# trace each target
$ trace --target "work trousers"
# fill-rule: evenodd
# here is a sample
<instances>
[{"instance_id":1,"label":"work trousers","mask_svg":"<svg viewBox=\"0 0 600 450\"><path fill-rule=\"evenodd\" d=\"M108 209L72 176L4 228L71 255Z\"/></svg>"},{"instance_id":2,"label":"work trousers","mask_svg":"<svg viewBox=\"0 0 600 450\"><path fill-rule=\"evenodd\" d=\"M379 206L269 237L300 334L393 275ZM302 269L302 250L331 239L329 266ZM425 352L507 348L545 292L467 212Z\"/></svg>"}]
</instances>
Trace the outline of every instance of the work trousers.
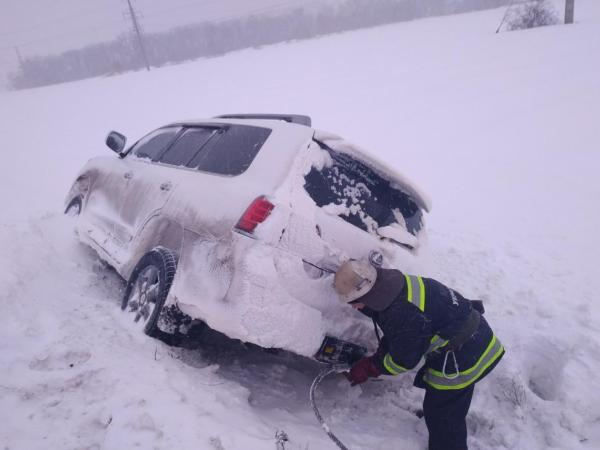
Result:
<instances>
[{"instance_id":1,"label":"work trousers","mask_svg":"<svg viewBox=\"0 0 600 450\"><path fill-rule=\"evenodd\" d=\"M474 384L466 388L457 390L438 390L428 386L426 392L423 404L423 411L429 434L429 450L467 450L467 437L466 418L471 402L474 390Z\"/></svg>"}]
</instances>

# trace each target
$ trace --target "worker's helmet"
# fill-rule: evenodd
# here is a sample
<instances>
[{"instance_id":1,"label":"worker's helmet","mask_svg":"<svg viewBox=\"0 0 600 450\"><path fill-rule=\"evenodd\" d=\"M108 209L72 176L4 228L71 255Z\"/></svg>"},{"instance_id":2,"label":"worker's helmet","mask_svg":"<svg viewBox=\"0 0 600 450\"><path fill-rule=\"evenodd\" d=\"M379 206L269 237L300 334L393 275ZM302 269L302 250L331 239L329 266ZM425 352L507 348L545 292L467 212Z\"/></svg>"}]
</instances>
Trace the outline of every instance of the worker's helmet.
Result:
<instances>
[{"instance_id":1,"label":"worker's helmet","mask_svg":"<svg viewBox=\"0 0 600 450\"><path fill-rule=\"evenodd\" d=\"M350 303L355 301L369 292L375 283L377 276L377 271L369 262L354 260L348 260L341 264L334 277L334 288L342 302L346 303Z\"/></svg>"}]
</instances>

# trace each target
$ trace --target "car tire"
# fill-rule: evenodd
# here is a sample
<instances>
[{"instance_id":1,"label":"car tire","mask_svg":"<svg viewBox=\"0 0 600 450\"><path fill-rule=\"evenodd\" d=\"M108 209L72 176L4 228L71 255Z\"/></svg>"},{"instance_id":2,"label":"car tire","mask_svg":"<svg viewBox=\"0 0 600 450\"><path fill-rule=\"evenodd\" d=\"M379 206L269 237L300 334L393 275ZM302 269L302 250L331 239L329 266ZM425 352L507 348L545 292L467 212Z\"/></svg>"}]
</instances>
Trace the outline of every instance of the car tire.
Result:
<instances>
[{"instance_id":1,"label":"car tire","mask_svg":"<svg viewBox=\"0 0 600 450\"><path fill-rule=\"evenodd\" d=\"M171 251L163 247L157 247L143 256L134 269L126 287L121 306L122 310L132 314L134 322L143 326L144 333L150 336L157 337L161 334L158 328L157 323L173 281L175 275L177 263L175 257Z\"/></svg>"},{"instance_id":2,"label":"car tire","mask_svg":"<svg viewBox=\"0 0 600 450\"><path fill-rule=\"evenodd\" d=\"M73 217L78 216L81 212L82 206L82 202L81 197L76 197L71 200L71 201L66 208L63 214Z\"/></svg>"}]
</instances>

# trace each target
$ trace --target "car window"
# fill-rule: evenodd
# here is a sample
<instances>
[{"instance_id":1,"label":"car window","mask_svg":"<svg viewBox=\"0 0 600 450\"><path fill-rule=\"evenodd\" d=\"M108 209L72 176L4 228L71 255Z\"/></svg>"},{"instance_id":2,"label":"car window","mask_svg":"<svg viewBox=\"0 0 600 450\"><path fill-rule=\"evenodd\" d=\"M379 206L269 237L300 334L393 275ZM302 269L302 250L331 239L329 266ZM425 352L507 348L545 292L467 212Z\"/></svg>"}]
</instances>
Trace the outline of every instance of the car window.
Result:
<instances>
[{"instance_id":1,"label":"car window","mask_svg":"<svg viewBox=\"0 0 600 450\"><path fill-rule=\"evenodd\" d=\"M147 135L141 139L132 147L131 152L136 156L140 158L145 158L153 160L156 160L159 154L172 143L180 129L180 127L172 127L168 128L163 128L155 131Z\"/></svg>"},{"instance_id":2,"label":"car window","mask_svg":"<svg viewBox=\"0 0 600 450\"><path fill-rule=\"evenodd\" d=\"M231 125L223 129L215 138L210 140L192 160L188 165L189 167L208 172L227 175L238 175L246 171L271 133L271 129L259 127L243 125Z\"/></svg>"},{"instance_id":3,"label":"car window","mask_svg":"<svg viewBox=\"0 0 600 450\"><path fill-rule=\"evenodd\" d=\"M174 144L165 151L157 160L162 163L178 166L186 166L204 145L218 130L217 128L200 128L195 127L187 129L179 137Z\"/></svg>"},{"instance_id":4,"label":"car window","mask_svg":"<svg viewBox=\"0 0 600 450\"><path fill-rule=\"evenodd\" d=\"M368 165L350 155L335 150L321 143L317 143L332 157L330 163L321 168L313 167L305 177L305 189L318 206L326 208L347 222L368 232L375 232L377 228L397 224L404 228L410 233L416 236L422 227L422 211L411 196L396 186Z\"/></svg>"}]
</instances>

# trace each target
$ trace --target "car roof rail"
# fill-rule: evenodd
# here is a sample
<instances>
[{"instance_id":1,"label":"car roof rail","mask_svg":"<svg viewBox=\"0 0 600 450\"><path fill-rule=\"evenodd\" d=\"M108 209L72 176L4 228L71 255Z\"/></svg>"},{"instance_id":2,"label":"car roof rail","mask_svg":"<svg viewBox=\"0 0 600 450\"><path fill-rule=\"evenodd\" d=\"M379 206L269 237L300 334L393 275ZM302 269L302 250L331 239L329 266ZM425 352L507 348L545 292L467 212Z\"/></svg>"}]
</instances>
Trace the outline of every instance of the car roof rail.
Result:
<instances>
[{"instance_id":1,"label":"car roof rail","mask_svg":"<svg viewBox=\"0 0 600 450\"><path fill-rule=\"evenodd\" d=\"M231 119L252 119L275 120L280 120L288 122L306 126L311 127L312 122L310 117L305 115L289 114L226 114L217 116L214 118Z\"/></svg>"}]
</instances>

